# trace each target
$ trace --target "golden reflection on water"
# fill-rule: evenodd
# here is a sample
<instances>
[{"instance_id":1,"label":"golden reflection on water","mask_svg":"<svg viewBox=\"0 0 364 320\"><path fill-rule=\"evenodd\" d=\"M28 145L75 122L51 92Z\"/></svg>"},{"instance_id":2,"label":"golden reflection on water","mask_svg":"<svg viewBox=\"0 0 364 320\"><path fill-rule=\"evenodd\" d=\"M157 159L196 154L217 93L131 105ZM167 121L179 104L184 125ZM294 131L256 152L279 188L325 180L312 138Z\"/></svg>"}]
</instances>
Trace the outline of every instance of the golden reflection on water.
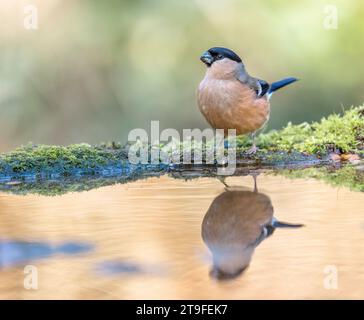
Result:
<instances>
[{"instance_id":1,"label":"golden reflection on water","mask_svg":"<svg viewBox=\"0 0 364 320\"><path fill-rule=\"evenodd\" d=\"M273 206L274 210L269 216L283 221L305 224L303 228L279 228L263 242L259 231L249 256L249 266L231 279L222 281L210 275L215 266L208 246L212 238L202 240L201 232L203 219L215 199L226 192L223 185L216 179L203 178L186 182L165 177L112 186L81 193L74 193L53 197L0 194L0 240L35 242L49 245L55 248L65 243L78 243L90 245L93 249L72 255L56 249L42 259L33 258L8 265L0 264L0 299L160 299L235 299L258 298L266 299L291 298L364 298L364 211L363 206L364 194L342 189L335 189L314 180L289 180L285 178L260 175L258 179L258 188L267 209ZM36 266L38 271L38 290L24 290L24 267L27 263ZM251 177L231 177L226 180L229 185L252 195L253 181ZM324 271L326 266L336 266L338 273L338 289L325 289L324 282L327 275ZM243 225L233 229L234 223L225 223L228 219L222 216L222 226L231 231L232 237L239 234L239 227L245 236L248 230ZM0 249L0 260L5 261L11 247L1 253ZM215 221L213 232L220 232L219 224ZM225 205L225 213L230 209Z\"/></svg>"}]
</instances>

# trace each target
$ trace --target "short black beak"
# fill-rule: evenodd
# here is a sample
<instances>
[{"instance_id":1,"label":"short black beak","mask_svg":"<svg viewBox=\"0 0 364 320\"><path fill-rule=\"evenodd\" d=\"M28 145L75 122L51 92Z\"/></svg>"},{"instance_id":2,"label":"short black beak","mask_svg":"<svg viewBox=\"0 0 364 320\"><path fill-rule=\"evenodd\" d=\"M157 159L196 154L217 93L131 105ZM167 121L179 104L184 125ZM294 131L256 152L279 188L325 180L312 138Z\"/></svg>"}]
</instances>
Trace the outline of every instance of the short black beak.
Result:
<instances>
[{"instance_id":1,"label":"short black beak","mask_svg":"<svg viewBox=\"0 0 364 320\"><path fill-rule=\"evenodd\" d=\"M200 60L208 66L212 66L211 65L213 62L213 58L209 52L207 51L205 52L201 55Z\"/></svg>"}]
</instances>

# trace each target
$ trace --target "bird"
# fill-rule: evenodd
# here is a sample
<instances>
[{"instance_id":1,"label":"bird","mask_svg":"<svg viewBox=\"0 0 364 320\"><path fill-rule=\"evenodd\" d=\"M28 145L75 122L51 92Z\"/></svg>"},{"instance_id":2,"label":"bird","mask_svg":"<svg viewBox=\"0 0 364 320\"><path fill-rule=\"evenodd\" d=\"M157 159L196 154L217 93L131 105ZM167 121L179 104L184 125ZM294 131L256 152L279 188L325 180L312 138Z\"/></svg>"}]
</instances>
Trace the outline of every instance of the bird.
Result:
<instances>
[{"instance_id":1,"label":"bird","mask_svg":"<svg viewBox=\"0 0 364 320\"><path fill-rule=\"evenodd\" d=\"M229 129L235 129L237 135L251 134L252 138L252 146L246 153L251 154L256 153L258 149L255 142L256 133L259 129L263 128L268 121L270 116L270 98L274 92L298 80L297 78L291 77L272 83L253 77L249 75L241 58L233 51L227 48L221 47L213 47L204 52L199 59L207 66L205 75L198 88L198 106L202 114L210 125L215 129L223 129L225 138Z\"/></svg>"},{"instance_id":2,"label":"bird","mask_svg":"<svg viewBox=\"0 0 364 320\"><path fill-rule=\"evenodd\" d=\"M210 275L219 280L224 280L233 279L239 276L249 265L256 247L265 239L272 235L276 228L298 228L304 226L301 224L292 224L278 221L274 216L274 209L271 200L269 196L258 191L256 181L256 177L254 177L254 191L243 189L231 188L227 188L213 200L203 219L201 230L201 235L204 242L207 246L212 254L213 265Z\"/></svg>"}]
</instances>

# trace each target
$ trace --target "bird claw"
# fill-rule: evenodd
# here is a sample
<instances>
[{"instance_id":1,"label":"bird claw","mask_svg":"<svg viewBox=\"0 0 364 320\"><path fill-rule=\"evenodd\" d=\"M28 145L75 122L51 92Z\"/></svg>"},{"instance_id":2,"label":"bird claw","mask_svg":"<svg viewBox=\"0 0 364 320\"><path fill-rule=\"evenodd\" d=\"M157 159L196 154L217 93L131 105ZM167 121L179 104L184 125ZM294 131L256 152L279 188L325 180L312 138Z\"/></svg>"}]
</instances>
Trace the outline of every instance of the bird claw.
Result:
<instances>
[{"instance_id":1,"label":"bird claw","mask_svg":"<svg viewBox=\"0 0 364 320\"><path fill-rule=\"evenodd\" d=\"M248 150L247 151L246 153L249 155L252 155L256 153L259 149L259 148L254 145Z\"/></svg>"}]
</instances>

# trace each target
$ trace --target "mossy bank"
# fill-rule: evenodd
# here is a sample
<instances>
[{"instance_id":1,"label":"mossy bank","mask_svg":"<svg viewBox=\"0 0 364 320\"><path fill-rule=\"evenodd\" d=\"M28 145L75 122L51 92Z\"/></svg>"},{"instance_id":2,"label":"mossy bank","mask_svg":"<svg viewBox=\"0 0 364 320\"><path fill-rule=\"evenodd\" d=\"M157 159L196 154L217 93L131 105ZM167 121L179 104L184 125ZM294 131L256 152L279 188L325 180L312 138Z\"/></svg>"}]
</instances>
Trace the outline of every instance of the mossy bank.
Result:
<instances>
[{"instance_id":1,"label":"mossy bank","mask_svg":"<svg viewBox=\"0 0 364 320\"><path fill-rule=\"evenodd\" d=\"M324 118L319 122L294 125L290 123L284 128L280 130L274 130L264 134L260 134L257 140L259 151L253 156L245 153L250 146L250 141L248 137L237 137L237 163L239 167L246 167L246 169L263 169L290 170L291 173L298 169L310 167L324 167L326 171L321 171L321 175L312 173L307 175L323 179L327 172L333 178L332 172L339 169L335 162L341 159L347 160L351 157L340 157L344 155L354 155L358 163L364 154L364 107L353 107L340 114L334 114ZM175 172L193 167L200 168L201 165L190 165L186 167L179 165L163 165L162 163L153 165L132 165L128 159L128 151L131 145L112 142L93 146L86 144L81 144L66 146L51 146L30 144L0 155L0 182L11 184L12 180L41 178L51 180L62 178L76 178L81 175L97 175L103 177L118 177L124 181L132 179L171 172ZM363 191L361 183L362 174L360 173L355 183L355 189ZM187 146L182 144L176 144L181 155ZM348 180L343 176L334 179L337 184L339 179ZM209 170L213 170L217 165L208 165ZM172 158L173 151L169 151ZM205 152L205 146L201 147ZM303 170L299 171L303 176ZM354 183L349 183L351 187Z\"/></svg>"}]
</instances>

